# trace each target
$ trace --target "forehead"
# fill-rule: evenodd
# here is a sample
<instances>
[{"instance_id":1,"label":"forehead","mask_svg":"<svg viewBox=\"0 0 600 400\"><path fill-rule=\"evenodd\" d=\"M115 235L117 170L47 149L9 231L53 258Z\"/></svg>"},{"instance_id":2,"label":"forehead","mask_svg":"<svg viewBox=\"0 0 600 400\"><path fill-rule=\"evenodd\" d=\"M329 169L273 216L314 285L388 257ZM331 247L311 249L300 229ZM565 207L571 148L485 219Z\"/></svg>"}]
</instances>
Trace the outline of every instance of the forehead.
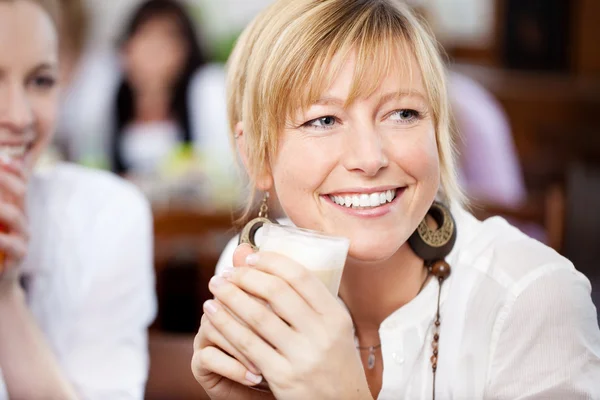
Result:
<instances>
[{"instance_id":1,"label":"forehead","mask_svg":"<svg viewBox=\"0 0 600 400\"><path fill-rule=\"evenodd\" d=\"M156 29L180 29L179 21L176 15L172 12L161 14L148 14L141 20L137 30Z\"/></svg>"},{"instance_id":2,"label":"forehead","mask_svg":"<svg viewBox=\"0 0 600 400\"><path fill-rule=\"evenodd\" d=\"M50 17L41 7L29 1L23 0L11 2L0 1L0 50L0 66L21 64L25 65L43 62L56 62L58 45L57 33Z\"/></svg>"},{"instance_id":3,"label":"forehead","mask_svg":"<svg viewBox=\"0 0 600 400\"><path fill-rule=\"evenodd\" d=\"M355 51L344 58L340 55L336 55L329 66L327 73L329 86L322 85L316 91L321 91L322 94L335 96L344 99L349 102L359 99L364 99L381 92L387 93L396 91L403 94L417 92L424 95L424 86L420 68L412 52L397 49L388 60L383 59L383 56L375 54L371 59L363 58Z\"/></svg>"},{"instance_id":4,"label":"forehead","mask_svg":"<svg viewBox=\"0 0 600 400\"><path fill-rule=\"evenodd\" d=\"M334 97L344 101L344 106L348 106L360 99L367 99L374 95L393 92L403 95L418 92L426 101L430 101L429 94L425 87L420 65L409 44L406 42L387 46L380 46L376 49L369 51L368 47L362 48L351 48L337 52L330 58L321 63L317 62L307 68L311 71L305 75L305 80L299 80L289 91L289 95L286 99L287 116L293 118L299 110L306 110L315 103L321 102L324 97Z\"/></svg>"}]
</instances>

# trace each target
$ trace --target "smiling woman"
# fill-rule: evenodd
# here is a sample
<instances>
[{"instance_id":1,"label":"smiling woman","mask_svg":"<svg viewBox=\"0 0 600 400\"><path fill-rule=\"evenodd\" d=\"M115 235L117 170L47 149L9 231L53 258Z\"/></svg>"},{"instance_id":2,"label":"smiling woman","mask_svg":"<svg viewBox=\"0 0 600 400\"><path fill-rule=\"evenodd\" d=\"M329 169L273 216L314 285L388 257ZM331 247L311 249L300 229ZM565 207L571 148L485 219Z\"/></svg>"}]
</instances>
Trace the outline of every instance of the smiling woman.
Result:
<instances>
[{"instance_id":1,"label":"smiling woman","mask_svg":"<svg viewBox=\"0 0 600 400\"><path fill-rule=\"evenodd\" d=\"M287 219L280 222L351 240L337 300L308 269L281 254L260 250L260 237L257 233L258 253L235 238L225 250L209 287L216 299L206 302L191 367L198 381L213 399L263 399L249 388L266 379L275 398L292 399L541 398L587 399L600 396L600 333L587 279L567 260L497 217L480 222L463 208L463 197L457 185L445 69L433 37L402 0L277 0L251 23L239 40L228 64L229 120L234 142L256 192L275 192Z\"/></svg>"},{"instance_id":2,"label":"smiling woman","mask_svg":"<svg viewBox=\"0 0 600 400\"><path fill-rule=\"evenodd\" d=\"M36 163L49 144L55 129L59 94L58 22L60 13L53 1L0 0L0 141L0 305L0 399L141 398L147 373L146 330L154 314L153 275L149 206L141 195L129 185L110 175L63 164L41 172L35 170ZM127 248L120 247L127 240Z\"/></svg>"}]
</instances>

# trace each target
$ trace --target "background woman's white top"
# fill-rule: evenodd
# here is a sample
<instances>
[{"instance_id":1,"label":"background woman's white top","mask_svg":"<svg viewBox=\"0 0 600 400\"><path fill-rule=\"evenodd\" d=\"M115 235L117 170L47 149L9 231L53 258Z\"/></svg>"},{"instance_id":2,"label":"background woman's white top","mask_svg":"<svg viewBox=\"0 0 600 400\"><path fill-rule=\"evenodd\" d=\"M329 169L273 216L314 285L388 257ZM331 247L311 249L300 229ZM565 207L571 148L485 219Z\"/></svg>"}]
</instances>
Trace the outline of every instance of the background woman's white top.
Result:
<instances>
[{"instance_id":1,"label":"background woman's white top","mask_svg":"<svg viewBox=\"0 0 600 400\"><path fill-rule=\"evenodd\" d=\"M30 183L27 206L31 238L28 255L23 266L28 301L30 309L68 379L83 399L142 399L148 372L147 329L155 315L154 276L152 258L152 219L148 203L132 185L105 173L66 164L61 164L49 170L36 174ZM6 399L7 395L0 374L0 399Z\"/></svg>"},{"instance_id":2,"label":"background woman's white top","mask_svg":"<svg viewBox=\"0 0 600 400\"><path fill-rule=\"evenodd\" d=\"M180 130L176 123L168 121L161 122L130 124L124 128L121 144L123 161L129 168L128 174L137 175L156 176L160 169L169 158L174 150L180 143Z\"/></svg>"},{"instance_id":3,"label":"background woman's white top","mask_svg":"<svg viewBox=\"0 0 600 400\"><path fill-rule=\"evenodd\" d=\"M452 267L452 273L443 287L441 298L441 322L436 397L440 399L600 399L600 334L596 311L590 297L590 283L570 262L549 248L528 237L497 216L481 223L463 209L455 208L453 214L457 222L458 234L456 245L447 260ZM436 307L438 285L433 279L415 299L390 315L381 325L379 330L384 367L382 388L378 398L382 400L431 398L432 387L431 356L432 328ZM217 272L232 264L232 255L237 243L237 238L229 243L217 265Z\"/></svg>"}]
</instances>

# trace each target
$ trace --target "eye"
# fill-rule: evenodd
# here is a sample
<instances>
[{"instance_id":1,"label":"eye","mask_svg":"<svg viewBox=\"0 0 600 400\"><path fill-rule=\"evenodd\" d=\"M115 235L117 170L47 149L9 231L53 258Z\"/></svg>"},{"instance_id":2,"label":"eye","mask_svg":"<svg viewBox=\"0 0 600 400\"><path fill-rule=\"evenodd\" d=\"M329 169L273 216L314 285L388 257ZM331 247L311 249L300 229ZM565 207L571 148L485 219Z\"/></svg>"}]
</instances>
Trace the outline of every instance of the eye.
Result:
<instances>
[{"instance_id":1,"label":"eye","mask_svg":"<svg viewBox=\"0 0 600 400\"><path fill-rule=\"evenodd\" d=\"M403 109L401 110L396 110L390 115L390 119L402 123L412 122L416 120L420 119L421 115L418 111L410 109Z\"/></svg>"},{"instance_id":2,"label":"eye","mask_svg":"<svg viewBox=\"0 0 600 400\"><path fill-rule=\"evenodd\" d=\"M333 127L334 127L337 122L336 117L332 116L326 116L318 118L309 121L302 125L308 127L313 127L319 129L329 129Z\"/></svg>"},{"instance_id":3,"label":"eye","mask_svg":"<svg viewBox=\"0 0 600 400\"><path fill-rule=\"evenodd\" d=\"M54 77L50 76L41 75L39 76L35 76L30 80L30 84L34 86L35 88L44 89L48 89L53 88L56 84L56 80Z\"/></svg>"}]
</instances>

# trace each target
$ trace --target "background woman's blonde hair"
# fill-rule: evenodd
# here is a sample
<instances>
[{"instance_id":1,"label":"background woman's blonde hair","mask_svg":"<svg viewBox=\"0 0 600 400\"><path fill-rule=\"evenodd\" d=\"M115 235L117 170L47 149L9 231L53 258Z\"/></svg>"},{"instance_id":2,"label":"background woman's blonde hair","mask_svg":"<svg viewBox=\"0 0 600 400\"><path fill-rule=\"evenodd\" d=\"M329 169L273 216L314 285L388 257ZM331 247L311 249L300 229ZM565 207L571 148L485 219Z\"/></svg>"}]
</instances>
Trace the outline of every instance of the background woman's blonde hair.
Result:
<instances>
[{"instance_id":1,"label":"background woman's blonde hair","mask_svg":"<svg viewBox=\"0 0 600 400\"><path fill-rule=\"evenodd\" d=\"M435 128L441 169L441 184L439 196L443 201L463 203L464 196L458 184L455 162L455 152L446 82L446 71L433 35L405 3L393 0L278 0L258 16L242 33L228 63L228 114L233 144L235 127L238 122L243 122L248 175L253 188L257 177L269 168L269 161L276 153L279 134L295 112L315 102L328 87L349 55L356 54L354 81L347 103L372 94L378 87L380 82L392 71L405 71L412 76L410 62L412 54L420 70ZM246 212L253 206L251 201Z\"/></svg>"},{"instance_id":2,"label":"background woman's blonde hair","mask_svg":"<svg viewBox=\"0 0 600 400\"><path fill-rule=\"evenodd\" d=\"M60 25L61 13L60 5L58 0L0 0L0 3L4 2L6 3L10 3L18 1L30 1L30 2L38 5L47 12L50 17L57 28L57 30Z\"/></svg>"}]
</instances>

